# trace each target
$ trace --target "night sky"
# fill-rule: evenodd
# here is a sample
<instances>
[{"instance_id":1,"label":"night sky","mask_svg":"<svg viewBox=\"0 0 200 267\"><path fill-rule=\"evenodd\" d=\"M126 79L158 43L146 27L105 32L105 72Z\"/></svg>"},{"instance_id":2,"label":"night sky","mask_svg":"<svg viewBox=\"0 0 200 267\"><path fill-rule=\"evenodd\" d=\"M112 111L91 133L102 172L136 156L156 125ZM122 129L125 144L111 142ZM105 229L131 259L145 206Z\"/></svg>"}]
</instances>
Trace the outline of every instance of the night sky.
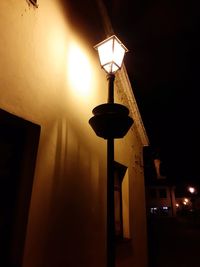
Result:
<instances>
[{"instance_id":1,"label":"night sky","mask_svg":"<svg viewBox=\"0 0 200 267\"><path fill-rule=\"evenodd\" d=\"M130 52L126 54L125 63L142 118L149 138L152 151L158 151L167 176L175 182L184 180L193 181L199 183L200 179L199 170L199 139L200 135L199 118L199 108L200 104L198 95L200 87L199 75L200 63L200 37L199 33L200 21L199 10L197 4L198 1L172 0L153 1L135 0L131 1L125 0L113 0L111 1L105 1L108 8L115 33L127 47Z\"/></svg>"}]
</instances>

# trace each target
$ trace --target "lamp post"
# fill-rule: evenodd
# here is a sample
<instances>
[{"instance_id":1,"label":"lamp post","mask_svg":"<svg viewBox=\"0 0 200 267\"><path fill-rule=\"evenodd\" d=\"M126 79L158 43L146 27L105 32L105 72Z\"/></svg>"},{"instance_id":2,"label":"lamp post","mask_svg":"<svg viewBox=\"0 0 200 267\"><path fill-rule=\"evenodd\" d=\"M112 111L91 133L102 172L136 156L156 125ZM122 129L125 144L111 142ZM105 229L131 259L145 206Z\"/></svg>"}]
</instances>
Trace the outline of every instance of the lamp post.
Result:
<instances>
[{"instance_id":1,"label":"lamp post","mask_svg":"<svg viewBox=\"0 0 200 267\"><path fill-rule=\"evenodd\" d=\"M190 186L189 185L188 190L191 194L194 194L195 192L196 191L194 187Z\"/></svg>"},{"instance_id":2,"label":"lamp post","mask_svg":"<svg viewBox=\"0 0 200 267\"><path fill-rule=\"evenodd\" d=\"M95 46L98 52L101 66L105 70L107 74L108 86L108 99L107 103L102 104L95 107L92 111L94 115L89 121L89 123L95 132L97 136L98 136L107 140L107 267L115 267L115 223L114 200L114 138L123 138L126 134L130 128L133 123L133 119L128 116L129 112L128 108L120 104L114 103L114 87L115 73L121 68L123 61L124 56L127 51L127 49L115 35L113 35Z\"/></svg>"},{"instance_id":3,"label":"lamp post","mask_svg":"<svg viewBox=\"0 0 200 267\"><path fill-rule=\"evenodd\" d=\"M192 186L190 186L189 185L188 190L191 195L192 210L195 217L195 211L196 213L195 208L195 200L197 192L196 188Z\"/></svg>"}]
</instances>

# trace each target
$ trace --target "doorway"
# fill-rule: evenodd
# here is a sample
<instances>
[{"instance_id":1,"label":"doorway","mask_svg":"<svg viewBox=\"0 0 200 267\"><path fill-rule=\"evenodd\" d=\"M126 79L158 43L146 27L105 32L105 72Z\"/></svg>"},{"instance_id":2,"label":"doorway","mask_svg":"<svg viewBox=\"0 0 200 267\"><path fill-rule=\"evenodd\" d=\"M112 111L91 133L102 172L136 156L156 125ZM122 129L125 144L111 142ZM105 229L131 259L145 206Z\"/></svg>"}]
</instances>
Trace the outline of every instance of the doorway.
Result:
<instances>
[{"instance_id":1,"label":"doorway","mask_svg":"<svg viewBox=\"0 0 200 267\"><path fill-rule=\"evenodd\" d=\"M39 140L40 130L39 126L30 122L20 118L0 109L0 266L7 267L21 267L22 263L24 244L26 233L26 228L28 219L29 207L31 196L34 173L37 152Z\"/></svg>"}]
</instances>

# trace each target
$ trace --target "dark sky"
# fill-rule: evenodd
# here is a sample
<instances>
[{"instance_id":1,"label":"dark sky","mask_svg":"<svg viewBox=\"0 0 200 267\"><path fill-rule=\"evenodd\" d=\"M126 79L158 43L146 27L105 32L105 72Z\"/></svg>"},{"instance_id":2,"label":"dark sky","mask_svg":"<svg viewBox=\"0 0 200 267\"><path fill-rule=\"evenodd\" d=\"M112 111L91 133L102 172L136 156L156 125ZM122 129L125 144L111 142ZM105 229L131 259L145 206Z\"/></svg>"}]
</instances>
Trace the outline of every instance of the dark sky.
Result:
<instances>
[{"instance_id":1,"label":"dark sky","mask_svg":"<svg viewBox=\"0 0 200 267\"><path fill-rule=\"evenodd\" d=\"M122 40L129 50L125 58L125 62L146 130L150 140L151 148L155 150L159 149L162 162L165 167L168 176L177 181L188 180L200 181L199 166L199 151L200 147L199 142L200 135L199 118L199 103L200 77L199 73L200 65L200 37L199 33L200 21L199 9L197 5L198 1L172 0L153 1L135 0L131 1L125 0L112 0L106 2L116 35Z\"/></svg>"}]
</instances>

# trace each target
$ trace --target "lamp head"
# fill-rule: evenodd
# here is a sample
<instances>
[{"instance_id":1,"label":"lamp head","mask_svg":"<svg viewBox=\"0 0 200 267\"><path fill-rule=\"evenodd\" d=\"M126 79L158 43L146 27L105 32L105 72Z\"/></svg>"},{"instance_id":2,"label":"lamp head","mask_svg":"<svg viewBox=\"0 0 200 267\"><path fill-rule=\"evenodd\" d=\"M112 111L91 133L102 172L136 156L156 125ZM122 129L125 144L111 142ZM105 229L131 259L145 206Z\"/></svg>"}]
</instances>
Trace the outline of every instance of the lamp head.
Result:
<instances>
[{"instance_id":1,"label":"lamp head","mask_svg":"<svg viewBox=\"0 0 200 267\"><path fill-rule=\"evenodd\" d=\"M94 47L94 48L98 50L99 57L101 66L108 74L113 74L115 73L121 68L123 61L125 53L129 51L115 35L112 35L112 36L101 42Z\"/></svg>"},{"instance_id":2,"label":"lamp head","mask_svg":"<svg viewBox=\"0 0 200 267\"><path fill-rule=\"evenodd\" d=\"M195 189L193 186L189 186L188 189L188 191L192 194L194 194L196 190Z\"/></svg>"}]
</instances>

